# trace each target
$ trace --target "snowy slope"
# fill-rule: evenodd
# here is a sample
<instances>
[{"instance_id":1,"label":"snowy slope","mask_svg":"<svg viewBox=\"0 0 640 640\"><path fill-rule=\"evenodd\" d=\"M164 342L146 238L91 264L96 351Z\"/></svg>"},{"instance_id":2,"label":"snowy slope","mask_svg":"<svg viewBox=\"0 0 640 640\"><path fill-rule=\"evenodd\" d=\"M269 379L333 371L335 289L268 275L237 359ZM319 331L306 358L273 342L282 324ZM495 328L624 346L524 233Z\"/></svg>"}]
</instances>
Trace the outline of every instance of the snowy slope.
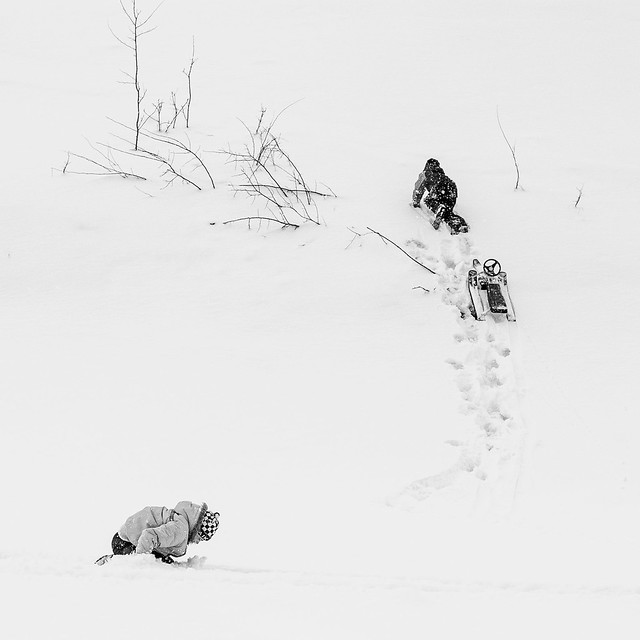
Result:
<instances>
[{"instance_id":1,"label":"snowy slope","mask_svg":"<svg viewBox=\"0 0 640 640\"><path fill-rule=\"evenodd\" d=\"M0 550L0 581L6 638L129 638L199 634L225 638L552 637L637 637L639 621L638 499L637 318L636 212L640 206L636 67L640 10L633 2L423 2L401 0L390 7L358 0L216 4L192 0L164 3L151 21L158 28L141 40L141 72L148 103L186 89L183 73L196 40L191 128L173 134L200 149L218 188L166 186L154 165L127 157L123 164L145 172L149 180L59 174L68 152L96 154L86 141L116 143L124 131L104 116L131 123L135 97L121 81L132 60L108 30L122 33L126 20L117 1L69 2L61 7L39 1L8 9L0 42L6 150L0 161L0 410L4 520ZM254 202L232 191L237 169L216 151L241 148L262 107L274 115L292 103L276 123L283 142L309 181L329 185L339 197L318 200L321 225L222 225L229 219L260 213ZM172 505L180 499L205 500L223 515L215 539L188 552L208 559L196 568L158 566L149 558L120 558L101 569L93 565L125 517L146 504ZM471 234L456 238L433 230L408 202L415 178L428 157L437 157L459 187L458 211L471 223ZM462 319L465 273L473 258L497 257L508 273L519 322ZM497 106L506 135L516 146L523 188L514 191L515 169L495 116ZM379 231L436 273L431 274L366 229ZM189 174L206 187L202 171Z\"/></svg>"}]
</instances>

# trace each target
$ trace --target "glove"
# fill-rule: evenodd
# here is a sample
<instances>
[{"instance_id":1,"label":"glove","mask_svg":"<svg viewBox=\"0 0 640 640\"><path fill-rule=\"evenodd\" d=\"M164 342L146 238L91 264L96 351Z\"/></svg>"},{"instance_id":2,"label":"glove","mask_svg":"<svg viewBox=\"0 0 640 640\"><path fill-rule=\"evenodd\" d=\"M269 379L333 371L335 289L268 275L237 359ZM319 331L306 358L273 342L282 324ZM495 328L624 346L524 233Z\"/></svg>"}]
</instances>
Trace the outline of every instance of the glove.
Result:
<instances>
[{"instance_id":1,"label":"glove","mask_svg":"<svg viewBox=\"0 0 640 640\"><path fill-rule=\"evenodd\" d=\"M174 561L172 557L167 555L163 555L159 552L153 549L152 554L155 558L160 560L164 563L168 564L172 564Z\"/></svg>"}]
</instances>

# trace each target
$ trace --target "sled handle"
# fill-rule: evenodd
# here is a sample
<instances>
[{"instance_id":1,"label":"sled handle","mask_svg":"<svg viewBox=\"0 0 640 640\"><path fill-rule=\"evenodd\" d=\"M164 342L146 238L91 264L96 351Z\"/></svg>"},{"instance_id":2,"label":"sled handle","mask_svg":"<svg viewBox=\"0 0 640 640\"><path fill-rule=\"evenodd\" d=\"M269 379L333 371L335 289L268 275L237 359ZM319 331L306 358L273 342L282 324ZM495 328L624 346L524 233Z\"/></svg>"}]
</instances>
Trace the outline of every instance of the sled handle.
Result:
<instances>
[{"instance_id":1,"label":"sled handle","mask_svg":"<svg viewBox=\"0 0 640 640\"><path fill-rule=\"evenodd\" d=\"M486 275L491 276L497 276L501 271L501 266L498 260L494 259L489 259L484 262L483 269Z\"/></svg>"}]
</instances>

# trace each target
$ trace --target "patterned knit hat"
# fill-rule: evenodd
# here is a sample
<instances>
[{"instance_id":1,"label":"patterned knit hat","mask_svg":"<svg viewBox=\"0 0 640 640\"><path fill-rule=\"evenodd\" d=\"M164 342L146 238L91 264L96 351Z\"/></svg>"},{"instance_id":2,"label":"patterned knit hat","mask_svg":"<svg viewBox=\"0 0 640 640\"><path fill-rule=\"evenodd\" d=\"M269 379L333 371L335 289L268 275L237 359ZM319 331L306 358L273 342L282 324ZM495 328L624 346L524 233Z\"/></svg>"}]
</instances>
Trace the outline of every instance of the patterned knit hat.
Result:
<instances>
[{"instance_id":1,"label":"patterned knit hat","mask_svg":"<svg viewBox=\"0 0 640 640\"><path fill-rule=\"evenodd\" d=\"M209 511L205 511L198 533L199 537L204 541L209 541L218 528L219 522L218 518L220 514L217 512L213 513Z\"/></svg>"}]
</instances>

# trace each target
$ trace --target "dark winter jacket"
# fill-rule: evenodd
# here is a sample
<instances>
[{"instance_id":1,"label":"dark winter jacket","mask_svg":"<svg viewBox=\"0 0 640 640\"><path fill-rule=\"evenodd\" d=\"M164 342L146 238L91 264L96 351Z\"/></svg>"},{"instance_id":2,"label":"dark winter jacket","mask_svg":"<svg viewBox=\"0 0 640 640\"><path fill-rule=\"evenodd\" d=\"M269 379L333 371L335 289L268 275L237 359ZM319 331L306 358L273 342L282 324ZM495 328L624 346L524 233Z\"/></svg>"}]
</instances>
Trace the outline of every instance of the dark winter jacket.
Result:
<instances>
[{"instance_id":1,"label":"dark winter jacket","mask_svg":"<svg viewBox=\"0 0 640 640\"><path fill-rule=\"evenodd\" d=\"M453 210L457 199L457 188L455 183L443 173L434 175L434 183L429 189L425 202L429 208L436 210L438 205L442 205L449 210Z\"/></svg>"},{"instance_id":2,"label":"dark winter jacket","mask_svg":"<svg viewBox=\"0 0 640 640\"><path fill-rule=\"evenodd\" d=\"M135 545L135 553L151 553L155 551L164 556L183 556L186 552L187 544L199 542L199 529L208 507L205 502L201 505L186 501L181 501L172 509L154 506L146 507L128 518L118 532L120 538Z\"/></svg>"},{"instance_id":3,"label":"dark winter jacket","mask_svg":"<svg viewBox=\"0 0 640 640\"><path fill-rule=\"evenodd\" d=\"M442 171L437 160L430 159L426 164L423 170L419 175L414 187L412 200L414 207L418 207L425 193L429 191L437 181L436 172L442 172Z\"/></svg>"},{"instance_id":4,"label":"dark winter jacket","mask_svg":"<svg viewBox=\"0 0 640 640\"><path fill-rule=\"evenodd\" d=\"M431 158L426 163L424 169L419 175L418 179L414 187L413 196L413 206L418 207L426 192L427 196L425 202L433 211L437 210L439 205L443 205L447 210L452 211L457 198L457 189L455 183L449 178L445 174L439 163L436 159Z\"/></svg>"}]
</instances>

